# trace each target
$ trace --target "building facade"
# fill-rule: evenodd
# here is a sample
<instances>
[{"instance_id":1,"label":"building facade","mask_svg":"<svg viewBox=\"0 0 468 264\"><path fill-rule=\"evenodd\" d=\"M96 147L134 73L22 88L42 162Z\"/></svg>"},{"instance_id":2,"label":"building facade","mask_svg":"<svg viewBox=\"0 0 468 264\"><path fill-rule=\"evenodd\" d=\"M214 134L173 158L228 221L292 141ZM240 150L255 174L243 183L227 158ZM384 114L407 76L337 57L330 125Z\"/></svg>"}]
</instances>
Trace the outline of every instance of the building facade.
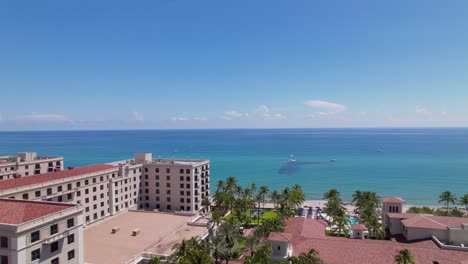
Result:
<instances>
[{"instance_id":1,"label":"building facade","mask_svg":"<svg viewBox=\"0 0 468 264\"><path fill-rule=\"evenodd\" d=\"M0 180L12 179L13 178L24 177L56 171L63 170L63 157L56 157L38 156L36 152L23 152L15 156L0 156Z\"/></svg>"},{"instance_id":2,"label":"building facade","mask_svg":"<svg viewBox=\"0 0 468 264\"><path fill-rule=\"evenodd\" d=\"M28 263L47 263L56 264L60 263L79 264L84 263L83 244L83 226L82 207L77 205L62 203L5 199L0 199L0 264Z\"/></svg>"},{"instance_id":3,"label":"building facade","mask_svg":"<svg viewBox=\"0 0 468 264\"><path fill-rule=\"evenodd\" d=\"M196 214L204 209L201 205L202 198L209 196L209 181L210 173L209 160L152 159L152 153L136 153L134 159L82 167L50 172L29 177L16 178L2 181L0 185L0 198L6 198L28 200L59 202L78 204L83 206L83 217L86 225L108 216L130 209L135 209L169 211L182 211L188 214Z\"/></svg>"}]
</instances>

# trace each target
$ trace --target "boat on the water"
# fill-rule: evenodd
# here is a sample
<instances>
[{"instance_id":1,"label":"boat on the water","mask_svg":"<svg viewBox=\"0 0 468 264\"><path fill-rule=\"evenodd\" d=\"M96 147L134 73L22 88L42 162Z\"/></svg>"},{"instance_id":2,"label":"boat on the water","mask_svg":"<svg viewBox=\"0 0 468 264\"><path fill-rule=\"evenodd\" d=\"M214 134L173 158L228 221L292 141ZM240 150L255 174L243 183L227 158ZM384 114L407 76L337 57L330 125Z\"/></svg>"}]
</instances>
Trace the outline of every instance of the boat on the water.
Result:
<instances>
[{"instance_id":1,"label":"boat on the water","mask_svg":"<svg viewBox=\"0 0 468 264\"><path fill-rule=\"evenodd\" d=\"M296 162L296 160L293 155L289 155L288 163L292 163Z\"/></svg>"},{"instance_id":2,"label":"boat on the water","mask_svg":"<svg viewBox=\"0 0 468 264\"><path fill-rule=\"evenodd\" d=\"M330 162L336 162L336 159L330 159Z\"/></svg>"}]
</instances>

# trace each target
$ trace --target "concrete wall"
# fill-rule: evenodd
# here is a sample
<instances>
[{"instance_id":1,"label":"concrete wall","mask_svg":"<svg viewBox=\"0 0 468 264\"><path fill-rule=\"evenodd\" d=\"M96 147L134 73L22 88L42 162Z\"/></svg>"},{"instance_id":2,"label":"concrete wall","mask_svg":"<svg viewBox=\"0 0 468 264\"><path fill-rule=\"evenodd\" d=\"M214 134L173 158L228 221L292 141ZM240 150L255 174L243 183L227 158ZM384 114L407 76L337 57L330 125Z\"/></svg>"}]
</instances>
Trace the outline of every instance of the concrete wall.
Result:
<instances>
[{"instance_id":1,"label":"concrete wall","mask_svg":"<svg viewBox=\"0 0 468 264\"><path fill-rule=\"evenodd\" d=\"M272 256L275 257L279 257L284 258L288 257L288 253L289 243L287 242L271 241L272 251Z\"/></svg>"},{"instance_id":2,"label":"concrete wall","mask_svg":"<svg viewBox=\"0 0 468 264\"><path fill-rule=\"evenodd\" d=\"M468 246L468 229L454 228L450 228L449 230L449 234L448 238L449 244L453 245L457 245L464 244L467 248ZM440 240L441 240L438 236L437 238Z\"/></svg>"},{"instance_id":3,"label":"concrete wall","mask_svg":"<svg viewBox=\"0 0 468 264\"><path fill-rule=\"evenodd\" d=\"M433 235L434 236L438 238L439 240L443 241L447 241L448 239L448 229L446 230L427 229L419 228L405 228L404 234L407 240L412 240L427 239L431 239Z\"/></svg>"},{"instance_id":4,"label":"concrete wall","mask_svg":"<svg viewBox=\"0 0 468 264\"><path fill-rule=\"evenodd\" d=\"M388 218L388 223L387 227L389 228L390 232L392 235L401 234L403 231L403 227L401 223L401 219L393 218Z\"/></svg>"}]
</instances>

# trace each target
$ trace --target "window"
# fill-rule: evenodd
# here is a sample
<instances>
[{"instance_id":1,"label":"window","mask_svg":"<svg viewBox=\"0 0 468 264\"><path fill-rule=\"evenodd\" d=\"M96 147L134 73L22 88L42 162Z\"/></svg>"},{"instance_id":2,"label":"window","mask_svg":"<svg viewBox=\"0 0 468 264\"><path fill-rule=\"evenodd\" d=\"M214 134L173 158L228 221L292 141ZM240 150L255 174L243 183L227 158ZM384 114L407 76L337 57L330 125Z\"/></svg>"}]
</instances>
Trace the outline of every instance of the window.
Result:
<instances>
[{"instance_id":1,"label":"window","mask_svg":"<svg viewBox=\"0 0 468 264\"><path fill-rule=\"evenodd\" d=\"M6 263L4 264L8 264L8 256L0 256L0 263L2 264Z\"/></svg>"},{"instance_id":2,"label":"window","mask_svg":"<svg viewBox=\"0 0 468 264\"><path fill-rule=\"evenodd\" d=\"M170 183L168 183L170 182L166 183L166 187L169 188L170 188Z\"/></svg>"},{"instance_id":3,"label":"window","mask_svg":"<svg viewBox=\"0 0 468 264\"><path fill-rule=\"evenodd\" d=\"M51 264L59 264L59 258L58 257L56 258L51 260Z\"/></svg>"},{"instance_id":4,"label":"window","mask_svg":"<svg viewBox=\"0 0 468 264\"><path fill-rule=\"evenodd\" d=\"M97 179L95 178L93 178L93 183L96 183L97 181Z\"/></svg>"},{"instance_id":5,"label":"window","mask_svg":"<svg viewBox=\"0 0 468 264\"><path fill-rule=\"evenodd\" d=\"M184 188L184 184L182 182L180 185L180 188Z\"/></svg>"},{"instance_id":6,"label":"window","mask_svg":"<svg viewBox=\"0 0 468 264\"><path fill-rule=\"evenodd\" d=\"M180 202L183 203L184 203L184 198L180 198Z\"/></svg>"},{"instance_id":7,"label":"window","mask_svg":"<svg viewBox=\"0 0 468 264\"><path fill-rule=\"evenodd\" d=\"M180 206L180 210L183 211L184 211L185 207L184 209L184 206Z\"/></svg>"},{"instance_id":8,"label":"window","mask_svg":"<svg viewBox=\"0 0 468 264\"><path fill-rule=\"evenodd\" d=\"M68 252L68 260L71 260L75 258L75 252L76 251L72 250Z\"/></svg>"},{"instance_id":9,"label":"window","mask_svg":"<svg viewBox=\"0 0 468 264\"><path fill-rule=\"evenodd\" d=\"M190 177L186 177L186 181L190 181Z\"/></svg>"},{"instance_id":10,"label":"window","mask_svg":"<svg viewBox=\"0 0 468 264\"><path fill-rule=\"evenodd\" d=\"M62 190L62 186L58 186L57 189L58 192L61 192Z\"/></svg>"},{"instance_id":11,"label":"window","mask_svg":"<svg viewBox=\"0 0 468 264\"><path fill-rule=\"evenodd\" d=\"M156 187L159 187L159 182L156 182Z\"/></svg>"},{"instance_id":12,"label":"window","mask_svg":"<svg viewBox=\"0 0 468 264\"><path fill-rule=\"evenodd\" d=\"M100 180L102 183L103 180L103 176L100 176Z\"/></svg>"},{"instance_id":13,"label":"window","mask_svg":"<svg viewBox=\"0 0 468 264\"><path fill-rule=\"evenodd\" d=\"M67 186L67 190L71 190L72 188L72 184L68 184Z\"/></svg>"},{"instance_id":14,"label":"window","mask_svg":"<svg viewBox=\"0 0 468 264\"><path fill-rule=\"evenodd\" d=\"M70 200L72 199L72 194L70 193L67 194L67 199Z\"/></svg>"},{"instance_id":15,"label":"window","mask_svg":"<svg viewBox=\"0 0 468 264\"><path fill-rule=\"evenodd\" d=\"M58 233L58 224L53 224L55 225L51 225L50 228L50 235L52 235Z\"/></svg>"},{"instance_id":16,"label":"window","mask_svg":"<svg viewBox=\"0 0 468 264\"><path fill-rule=\"evenodd\" d=\"M145 168L145 172L148 172L148 168Z\"/></svg>"},{"instance_id":17,"label":"window","mask_svg":"<svg viewBox=\"0 0 468 264\"><path fill-rule=\"evenodd\" d=\"M31 235L31 243L38 241L40 238L40 232L38 231L34 231L36 232L32 232Z\"/></svg>"},{"instance_id":18,"label":"window","mask_svg":"<svg viewBox=\"0 0 468 264\"><path fill-rule=\"evenodd\" d=\"M52 190L53 189L49 188L47 190L47 195L52 195Z\"/></svg>"},{"instance_id":19,"label":"window","mask_svg":"<svg viewBox=\"0 0 468 264\"><path fill-rule=\"evenodd\" d=\"M160 192L160 190L158 189L156 189L156 194L159 194Z\"/></svg>"},{"instance_id":20,"label":"window","mask_svg":"<svg viewBox=\"0 0 468 264\"><path fill-rule=\"evenodd\" d=\"M180 172L181 174L184 173L184 169L180 169Z\"/></svg>"},{"instance_id":21,"label":"window","mask_svg":"<svg viewBox=\"0 0 468 264\"><path fill-rule=\"evenodd\" d=\"M156 196L156 201L160 201L160 197L158 196Z\"/></svg>"},{"instance_id":22,"label":"window","mask_svg":"<svg viewBox=\"0 0 468 264\"><path fill-rule=\"evenodd\" d=\"M88 185L89 184L89 180L85 180L85 185Z\"/></svg>"},{"instance_id":23,"label":"window","mask_svg":"<svg viewBox=\"0 0 468 264\"><path fill-rule=\"evenodd\" d=\"M189 174L190 173L190 169L186 169L186 173Z\"/></svg>"},{"instance_id":24,"label":"window","mask_svg":"<svg viewBox=\"0 0 468 264\"><path fill-rule=\"evenodd\" d=\"M36 191L35 193L35 197L40 197L41 195L41 191Z\"/></svg>"},{"instance_id":25,"label":"window","mask_svg":"<svg viewBox=\"0 0 468 264\"><path fill-rule=\"evenodd\" d=\"M171 201L170 197L167 197L167 202L171 202Z\"/></svg>"},{"instance_id":26,"label":"window","mask_svg":"<svg viewBox=\"0 0 468 264\"><path fill-rule=\"evenodd\" d=\"M27 200L29 198L28 193L25 193L22 195L23 199Z\"/></svg>"},{"instance_id":27,"label":"window","mask_svg":"<svg viewBox=\"0 0 468 264\"><path fill-rule=\"evenodd\" d=\"M186 184L186 188L190 188L190 184Z\"/></svg>"},{"instance_id":28,"label":"window","mask_svg":"<svg viewBox=\"0 0 468 264\"><path fill-rule=\"evenodd\" d=\"M93 187L93 192L96 192L97 191L97 187L95 187L97 186Z\"/></svg>"},{"instance_id":29,"label":"window","mask_svg":"<svg viewBox=\"0 0 468 264\"><path fill-rule=\"evenodd\" d=\"M76 187L80 187L81 186L81 182L76 182Z\"/></svg>"},{"instance_id":30,"label":"window","mask_svg":"<svg viewBox=\"0 0 468 264\"><path fill-rule=\"evenodd\" d=\"M159 173L159 168L155 168L155 172L158 173Z\"/></svg>"},{"instance_id":31,"label":"window","mask_svg":"<svg viewBox=\"0 0 468 264\"><path fill-rule=\"evenodd\" d=\"M100 190L103 190L104 189L104 185L100 185Z\"/></svg>"},{"instance_id":32,"label":"window","mask_svg":"<svg viewBox=\"0 0 468 264\"><path fill-rule=\"evenodd\" d=\"M59 201L57 202L62 202L62 198L63 200L62 196L58 196L57 200Z\"/></svg>"},{"instance_id":33,"label":"window","mask_svg":"<svg viewBox=\"0 0 468 264\"><path fill-rule=\"evenodd\" d=\"M180 195L184 195L184 191L180 191Z\"/></svg>"},{"instance_id":34,"label":"window","mask_svg":"<svg viewBox=\"0 0 468 264\"><path fill-rule=\"evenodd\" d=\"M170 192L172 191L168 190L166 191L167 195L170 195L172 193Z\"/></svg>"},{"instance_id":35,"label":"window","mask_svg":"<svg viewBox=\"0 0 468 264\"><path fill-rule=\"evenodd\" d=\"M166 168L166 173L170 173L170 169L168 168Z\"/></svg>"},{"instance_id":36,"label":"window","mask_svg":"<svg viewBox=\"0 0 468 264\"><path fill-rule=\"evenodd\" d=\"M70 228L74 226L74 220L75 219L71 218L67 220L67 228Z\"/></svg>"},{"instance_id":37,"label":"window","mask_svg":"<svg viewBox=\"0 0 468 264\"><path fill-rule=\"evenodd\" d=\"M156 175L156 180L159 180L159 175Z\"/></svg>"},{"instance_id":38,"label":"window","mask_svg":"<svg viewBox=\"0 0 468 264\"><path fill-rule=\"evenodd\" d=\"M81 196L81 191L77 191L77 195L78 197Z\"/></svg>"},{"instance_id":39,"label":"window","mask_svg":"<svg viewBox=\"0 0 468 264\"><path fill-rule=\"evenodd\" d=\"M89 189L85 189L85 194L89 194Z\"/></svg>"},{"instance_id":40,"label":"window","mask_svg":"<svg viewBox=\"0 0 468 264\"><path fill-rule=\"evenodd\" d=\"M31 261L34 261L39 259L40 257L40 249L35 249L37 250L33 250L31 253Z\"/></svg>"},{"instance_id":41,"label":"window","mask_svg":"<svg viewBox=\"0 0 468 264\"><path fill-rule=\"evenodd\" d=\"M0 236L0 247L3 248L8 248L8 237L6 237L2 236L1 238Z\"/></svg>"}]
</instances>

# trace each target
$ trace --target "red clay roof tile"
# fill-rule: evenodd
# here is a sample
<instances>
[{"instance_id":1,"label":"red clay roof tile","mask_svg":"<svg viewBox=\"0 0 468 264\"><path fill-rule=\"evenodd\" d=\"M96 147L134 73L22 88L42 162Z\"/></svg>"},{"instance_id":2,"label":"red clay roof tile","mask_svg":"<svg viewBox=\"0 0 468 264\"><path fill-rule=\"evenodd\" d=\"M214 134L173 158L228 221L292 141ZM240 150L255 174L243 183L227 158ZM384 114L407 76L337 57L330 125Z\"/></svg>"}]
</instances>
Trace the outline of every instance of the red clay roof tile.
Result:
<instances>
[{"instance_id":1,"label":"red clay roof tile","mask_svg":"<svg viewBox=\"0 0 468 264\"><path fill-rule=\"evenodd\" d=\"M58 212L59 212L73 207L77 205L63 203L59 203L40 201L15 200L13 199L0 199L0 223L5 224L17 225Z\"/></svg>"},{"instance_id":2,"label":"red clay roof tile","mask_svg":"<svg viewBox=\"0 0 468 264\"><path fill-rule=\"evenodd\" d=\"M14 179L11 179L0 181L0 191L25 186L61 179L71 177L77 176L85 174L97 172L119 167L114 165L104 164L98 164L94 165L76 168L71 170L66 170L41 174Z\"/></svg>"}]
</instances>

